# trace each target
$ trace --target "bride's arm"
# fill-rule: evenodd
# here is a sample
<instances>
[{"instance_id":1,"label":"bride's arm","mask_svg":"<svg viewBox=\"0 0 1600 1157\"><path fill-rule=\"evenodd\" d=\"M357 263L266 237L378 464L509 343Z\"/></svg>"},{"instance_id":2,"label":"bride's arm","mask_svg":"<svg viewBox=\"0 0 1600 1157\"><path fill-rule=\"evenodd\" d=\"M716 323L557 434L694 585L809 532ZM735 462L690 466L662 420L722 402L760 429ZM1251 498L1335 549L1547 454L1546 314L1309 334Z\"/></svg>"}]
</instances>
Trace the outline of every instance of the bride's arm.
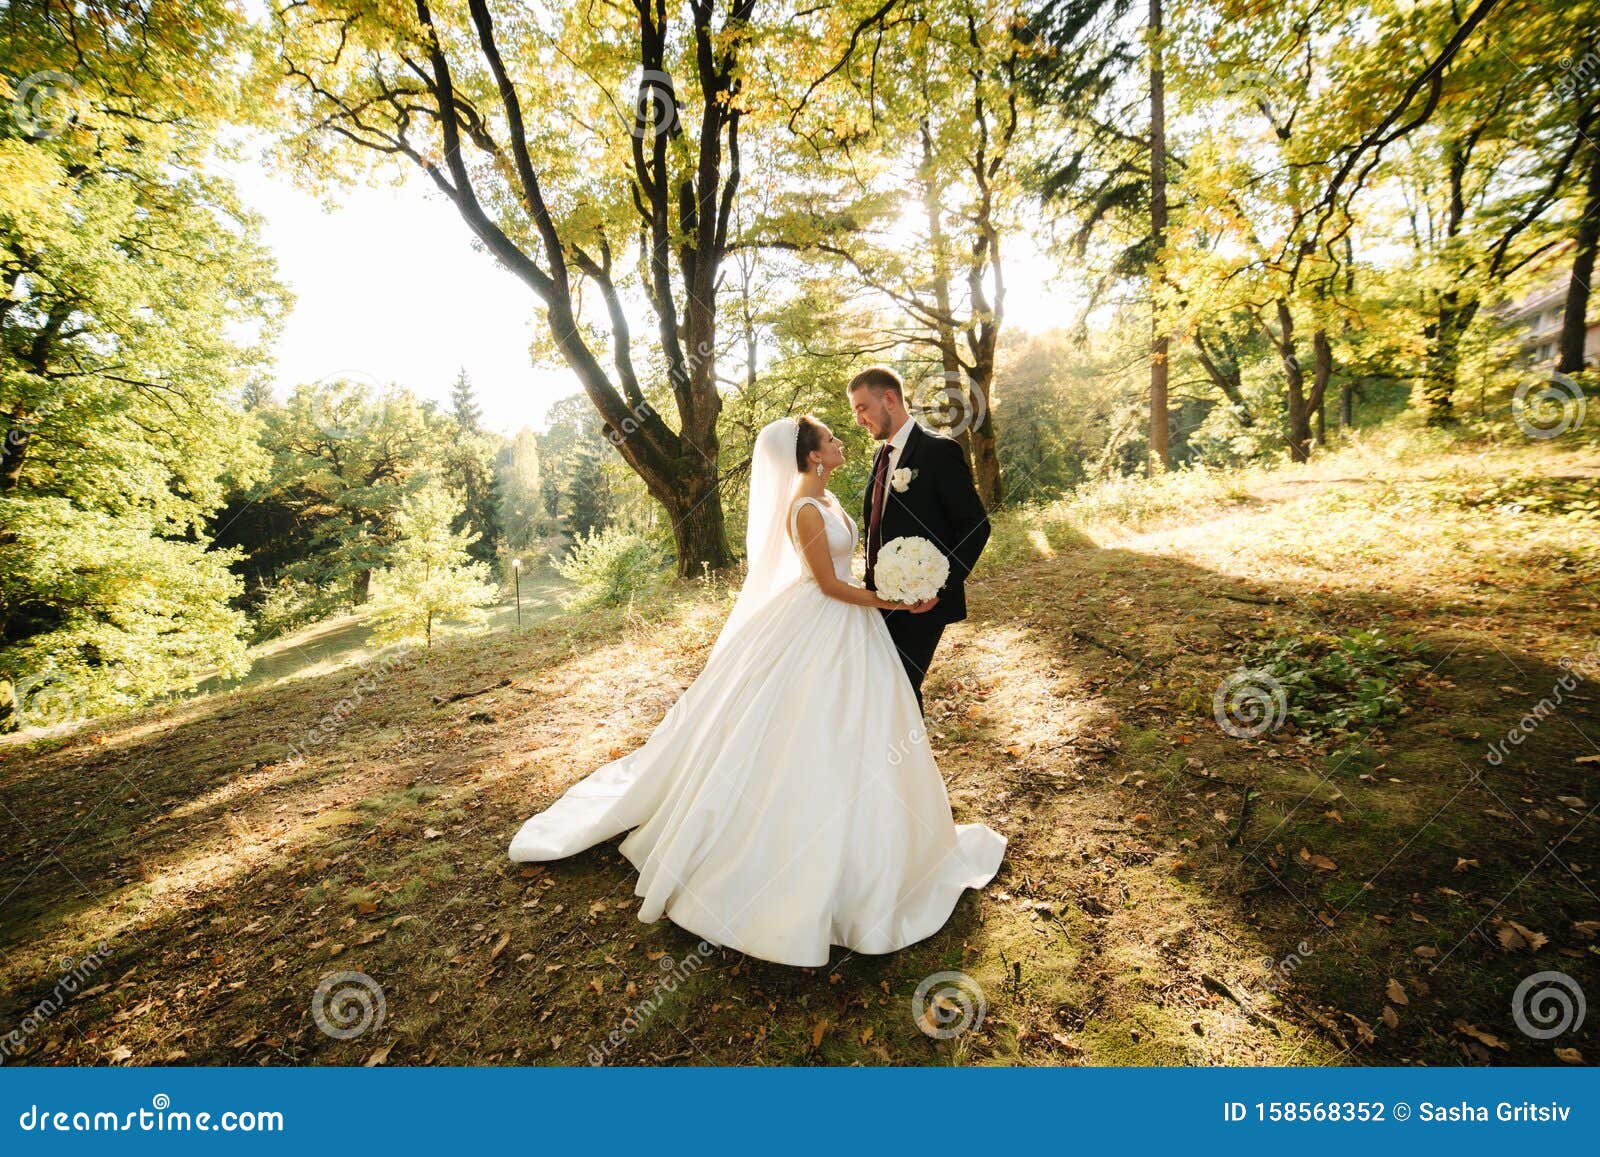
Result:
<instances>
[{"instance_id":1,"label":"bride's arm","mask_svg":"<svg viewBox=\"0 0 1600 1157\"><path fill-rule=\"evenodd\" d=\"M914 607L881 598L876 592L844 581L837 576L830 554L823 517L816 507L808 503L801 508L796 518L796 533L801 555L823 593L844 602L883 610L906 610L919 613L932 607L937 600L929 600Z\"/></svg>"}]
</instances>

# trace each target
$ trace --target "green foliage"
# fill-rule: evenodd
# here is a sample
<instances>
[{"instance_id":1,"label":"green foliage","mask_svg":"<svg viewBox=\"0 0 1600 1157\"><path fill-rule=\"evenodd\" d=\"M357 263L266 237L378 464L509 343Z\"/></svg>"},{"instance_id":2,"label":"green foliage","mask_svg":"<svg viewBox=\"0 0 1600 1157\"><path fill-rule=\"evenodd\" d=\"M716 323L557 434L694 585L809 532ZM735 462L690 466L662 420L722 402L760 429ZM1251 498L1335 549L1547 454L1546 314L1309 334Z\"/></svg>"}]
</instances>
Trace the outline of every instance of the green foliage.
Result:
<instances>
[{"instance_id":1,"label":"green foliage","mask_svg":"<svg viewBox=\"0 0 1600 1157\"><path fill-rule=\"evenodd\" d=\"M1485 482L1441 482L1427 485L1418 497L1442 505L1452 505L1510 515L1533 513L1580 522L1600 521L1600 496L1592 479L1530 478L1509 478Z\"/></svg>"},{"instance_id":2,"label":"green foliage","mask_svg":"<svg viewBox=\"0 0 1600 1157\"><path fill-rule=\"evenodd\" d=\"M8 530L0 549L0 575L4 575L9 637L0 653L0 668L14 672L18 715L13 725L48 725L144 702L191 687L212 674L235 677L249 668L244 641L246 618L229 606L242 584L229 571L230 553L208 550L205 543L167 537L151 519L84 509L64 497L0 498L0 519Z\"/></svg>"},{"instance_id":3,"label":"green foliage","mask_svg":"<svg viewBox=\"0 0 1600 1157\"><path fill-rule=\"evenodd\" d=\"M460 444L455 420L397 386L381 389L360 380L343 379L298 386L285 402L259 408L263 446L272 458L268 478L239 492L220 517L219 540L246 551L245 571L259 600L284 582L296 588L294 596L279 596L279 608L298 604L302 622L358 606L367 599L372 574L390 563L402 502L431 476L449 476L452 456Z\"/></svg>"},{"instance_id":4,"label":"green foliage","mask_svg":"<svg viewBox=\"0 0 1600 1157\"><path fill-rule=\"evenodd\" d=\"M237 74L255 38L236 7L204 0L193 6L82 4L63 22L61 7L21 0L0 16L0 280L0 419L7 431L0 453L0 673L22 692L21 719L29 719L31 691L48 685L53 715L73 715L142 702L190 686L212 672L236 675L243 667L244 618L229 606L239 592L229 553L209 550L208 521L230 488L251 484L263 469L253 421L232 404L260 370L286 302L255 219L205 166L221 150L218 127L250 116L250 84Z\"/></svg>"},{"instance_id":5,"label":"green foliage","mask_svg":"<svg viewBox=\"0 0 1600 1157\"><path fill-rule=\"evenodd\" d=\"M613 526L577 538L566 556L556 565L559 573L573 585L563 601L568 609L579 611L623 604L666 583L669 575L665 568L666 559L658 543L646 534L632 528Z\"/></svg>"},{"instance_id":6,"label":"green foliage","mask_svg":"<svg viewBox=\"0 0 1600 1157\"><path fill-rule=\"evenodd\" d=\"M420 639L428 646L439 623L481 624L486 616L482 608L499 598L487 566L470 558L470 549L478 535L452 529L463 502L438 482L430 481L408 495L393 519L397 540L391 552L391 565L381 573L370 609L375 639L381 643Z\"/></svg>"},{"instance_id":7,"label":"green foliage","mask_svg":"<svg viewBox=\"0 0 1600 1157\"><path fill-rule=\"evenodd\" d=\"M464 506L457 518L455 529L475 531L478 535L471 548L473 558L491 563L496 557L503 534L500 522L499 503L495 492L496 476L495 464L501 440L481 429L481 415L470 380L463 368L452 386L451 399L454 428L448 440L445 456L445 471L451 486L464 495Z\"/></svg>"},{"instance_id":8,"label":"green foliage","mask_svg":"<svg viewBox=\"0 0 1600 1157\"><path fill-rule=\"evenodd\" d=\"M574 537L583 536L612 523L619 515L617 496L612 486L618 477L608 468L618 456L602 434L600 423L586 397L577 394L558 401L549 408L547 429L538 439L539 484L544 508L544 525L567 532Z\"/></svg>"},{"instance_id":9,"label":"green foliage","mask_svg":"<svg viewBox=\"0 0 1600 1157\"><path fill-rule=\"evenodd\" d=\"M1403 687L1425 669L1414 657L1415 645L1391 641L1378 629L1341 634L1322 633L1277 637L1251 653L1246 661L1251 669L1264 671L1283 687L1287 704L1287 721L1312 738L1329 735L1345 739L1392 721L1409 710L1402 695Z\"/></svg>"},{"instance_id":10,"label":"green foliage","mask_svg":"<svg viewBox=\"0 0 1600 1157\"><path fill-rule=\"evenodd\" d=\"M548 520L543 503L543 468L539 445L539 435L524 426L510 441L499 449L495 459L497 520L503 529L507 550L514 554L522 554L542 534Z\"/></svg>"}]
</instances>

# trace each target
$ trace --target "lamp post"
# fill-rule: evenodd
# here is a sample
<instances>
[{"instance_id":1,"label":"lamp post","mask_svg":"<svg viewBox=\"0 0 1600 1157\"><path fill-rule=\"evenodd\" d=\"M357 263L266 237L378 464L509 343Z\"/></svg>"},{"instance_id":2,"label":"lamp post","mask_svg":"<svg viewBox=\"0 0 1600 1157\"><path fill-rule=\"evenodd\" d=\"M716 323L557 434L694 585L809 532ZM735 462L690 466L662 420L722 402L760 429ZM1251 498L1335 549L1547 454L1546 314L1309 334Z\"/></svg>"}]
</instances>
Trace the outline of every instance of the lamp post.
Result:
<instances>
[{"instance_id":1,"label":"lamp post","mask_svg":"<svg viewBox=\"0 0 1600 1157\"><path fill-rule=\"evenodd\" d=\"M514 577L516 604L516 619L519 633L522 626L520 603L520 576L522 564L520 558L514 558L512 562Z\"/></svg>"}]
</instances>

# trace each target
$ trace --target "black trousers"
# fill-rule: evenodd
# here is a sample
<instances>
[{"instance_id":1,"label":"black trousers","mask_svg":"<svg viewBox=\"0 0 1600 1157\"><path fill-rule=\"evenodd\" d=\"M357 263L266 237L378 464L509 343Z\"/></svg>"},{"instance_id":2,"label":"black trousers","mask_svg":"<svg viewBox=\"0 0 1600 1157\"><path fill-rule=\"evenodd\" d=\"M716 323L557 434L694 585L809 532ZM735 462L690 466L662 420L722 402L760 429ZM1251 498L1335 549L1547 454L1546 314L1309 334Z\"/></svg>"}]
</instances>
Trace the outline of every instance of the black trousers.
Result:
<instances>
[{"instance_id":1,"label":"black trousers","mask_svg":"<svg viewBox=\"0 0 1600 1157\"><path fill-rule=\"evenodd\" d=\"M946 624L930 618L928 614L913 614L902 611L883 611L885 621L915 693L920 711L922 707L922 684Z\"/></svg>"}]
</instances>

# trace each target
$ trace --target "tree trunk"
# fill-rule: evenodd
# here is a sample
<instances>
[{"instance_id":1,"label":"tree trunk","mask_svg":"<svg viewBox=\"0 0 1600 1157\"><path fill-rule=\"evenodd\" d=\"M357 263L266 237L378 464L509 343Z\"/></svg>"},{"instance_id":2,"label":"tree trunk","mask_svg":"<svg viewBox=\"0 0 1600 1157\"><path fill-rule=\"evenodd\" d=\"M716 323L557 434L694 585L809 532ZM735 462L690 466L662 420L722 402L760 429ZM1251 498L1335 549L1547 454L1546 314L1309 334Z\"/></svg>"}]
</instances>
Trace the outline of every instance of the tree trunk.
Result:
<instances>
[{"instance_id":1,"label":"tree trunk","mask_svg":"<svg viewBox=\"0 0 1600 1157\"><path fill-rule=\"evenodd\" d=\"M1425 332L1428 339L1423 385L1428 425L1449 425L1455 422L1453 399L1460 361L1460 342L1476 312L1477 303L1474 299L1463 303L1459 291L1452 290L1442 294L1435 321Z\"/></svg>"},{"instance_id":2,"label":"tree trunk","mask_svg":"<svg viewBox=\"0 0 1600 1157\"><path fill-rule=\"evenodd\" d=\"M4 442L0 449L0 493L9 494L17 490L28 449L30 433L25 420L14 416L4 435Z\"/></svg>"},{"instance_id":3,"label":"tree trunk","mask_svg":"<svg viewBox=\"0 0 1600 1157\"><path fill-rule=\"evenodd\" d=\"M696 471L696 477L685 479L681 486L681 492L665 503L669 513L678 561L677 574L683 578L699 578L705 570L715 568L708 560L727 550L727 540L720 504L712 500L716 494L716 481L699 478Z\"/></svg>"},{"instance_id":4,"label":"tree trunk","mask_svg":"<svg viewBox=\"0 0 1600 1157\"><path fill-rule=\"evenodd\" d=\"M1600 147L1590 143L1591 156L1584 199L1580 207L1582 213L1575 236L1576 248L1566 297L1557 370L1564 373L1574 373L1583 369L1587 332L1588 303L1597 254L1600 249Z\"/></svg>"},{"instance_id":5,"label":"tree trunk","mask_svg":"<svg viewBox=\"0 0 1600 1157\"><path fill-rule=\"evenodd\" d=\"M1459 290L1452 288L1441 294L1434 322L1424 331L1428 341L1425 356L1423 388L1428 424L1439 426L1454 424L1453 396L1457 381L1460 342L1476 310L1474 300L1463 304ZM1468 204L1465 188L1466 172L1480 129L1450 143L1448 175L1449 203L1444 234L1452 241L1461 234Z\"/></svg>"},{"instance_id":6,"label":"tree trunk","mask_svg":"<svg viewBox=\"0 0 1600 1157\"><path fill-rule=\"evenodd\" d=\"M1331 378L1333 365L1331 346L1325 330L1320 327L1313 334L1314 358L1314 382L1312 394L1309 404L1315 416L1314 442L1318 447L1326 446L1325 412L1326 391Z\"/></svg>"},{"instance_id":7,"label":"tree trunk","mask_svg":"<svg viewBox=\"0 0 1600 1157\"><path fill-rule=\"evenodd\" d=\"M1149 0L1151 134L1151 227L1154 256L1152 275L1152 312L1155 335L1151 346L1149 444L1148 472L1153 475L1170 468L1169 441L1168 388L1170 339L1161 329L1159 292L1165 281L1161 253L1165 243L1168 221L1164 92L1162 0Z\"/></svg>"},{"instance_id":8,"label":"tree trunk","mask_svg":"<svg viewBox=\"0 0 1600 1157\"><path fill-rule=\"evenodd\" d=\"M1293 316L1286 301L1280 298L1276 304L1279 326L1278 333L1271 335L1277 347L1285 375L1285 414L1287 429L1287 439L1291 460L1295 462L1306 462L1309 458L1312 433L1310 422L1311 407L1306 395L1303 369L1296 354Z\"/></svg>"},{"instance_id":9,"label":"tree trunk","mask_svg":"<svg viewBox=\"0 0 1600 1157\"><path fill-rule=\"evenodd\" d=\"M1197 328L1192 340L1199 360L1210 378L1233 408L1241 426L1251 429L1255 420L1242 394L1242 379L1237 359L1230 351L1227 361L1220 361L1207 346L1202 331ZM1224 345L1230 344L1224 334Z\"/></svg>"},{"instance_id":10,"label":"tree trunk","mask_svg":"<svg viewBox=\"0 0 1600 1157\"><path fill-rule=\"evenodd\" d=\"M989 393L992 362L981 370L976 367L969 376L971 394L968 403L976 417L981 414L981 420L974 421L971 430L971 444L974 478L981 499L988 510L994 511L1004 499L997 448L997 439Z\"/></svg>"}]
</instances>

